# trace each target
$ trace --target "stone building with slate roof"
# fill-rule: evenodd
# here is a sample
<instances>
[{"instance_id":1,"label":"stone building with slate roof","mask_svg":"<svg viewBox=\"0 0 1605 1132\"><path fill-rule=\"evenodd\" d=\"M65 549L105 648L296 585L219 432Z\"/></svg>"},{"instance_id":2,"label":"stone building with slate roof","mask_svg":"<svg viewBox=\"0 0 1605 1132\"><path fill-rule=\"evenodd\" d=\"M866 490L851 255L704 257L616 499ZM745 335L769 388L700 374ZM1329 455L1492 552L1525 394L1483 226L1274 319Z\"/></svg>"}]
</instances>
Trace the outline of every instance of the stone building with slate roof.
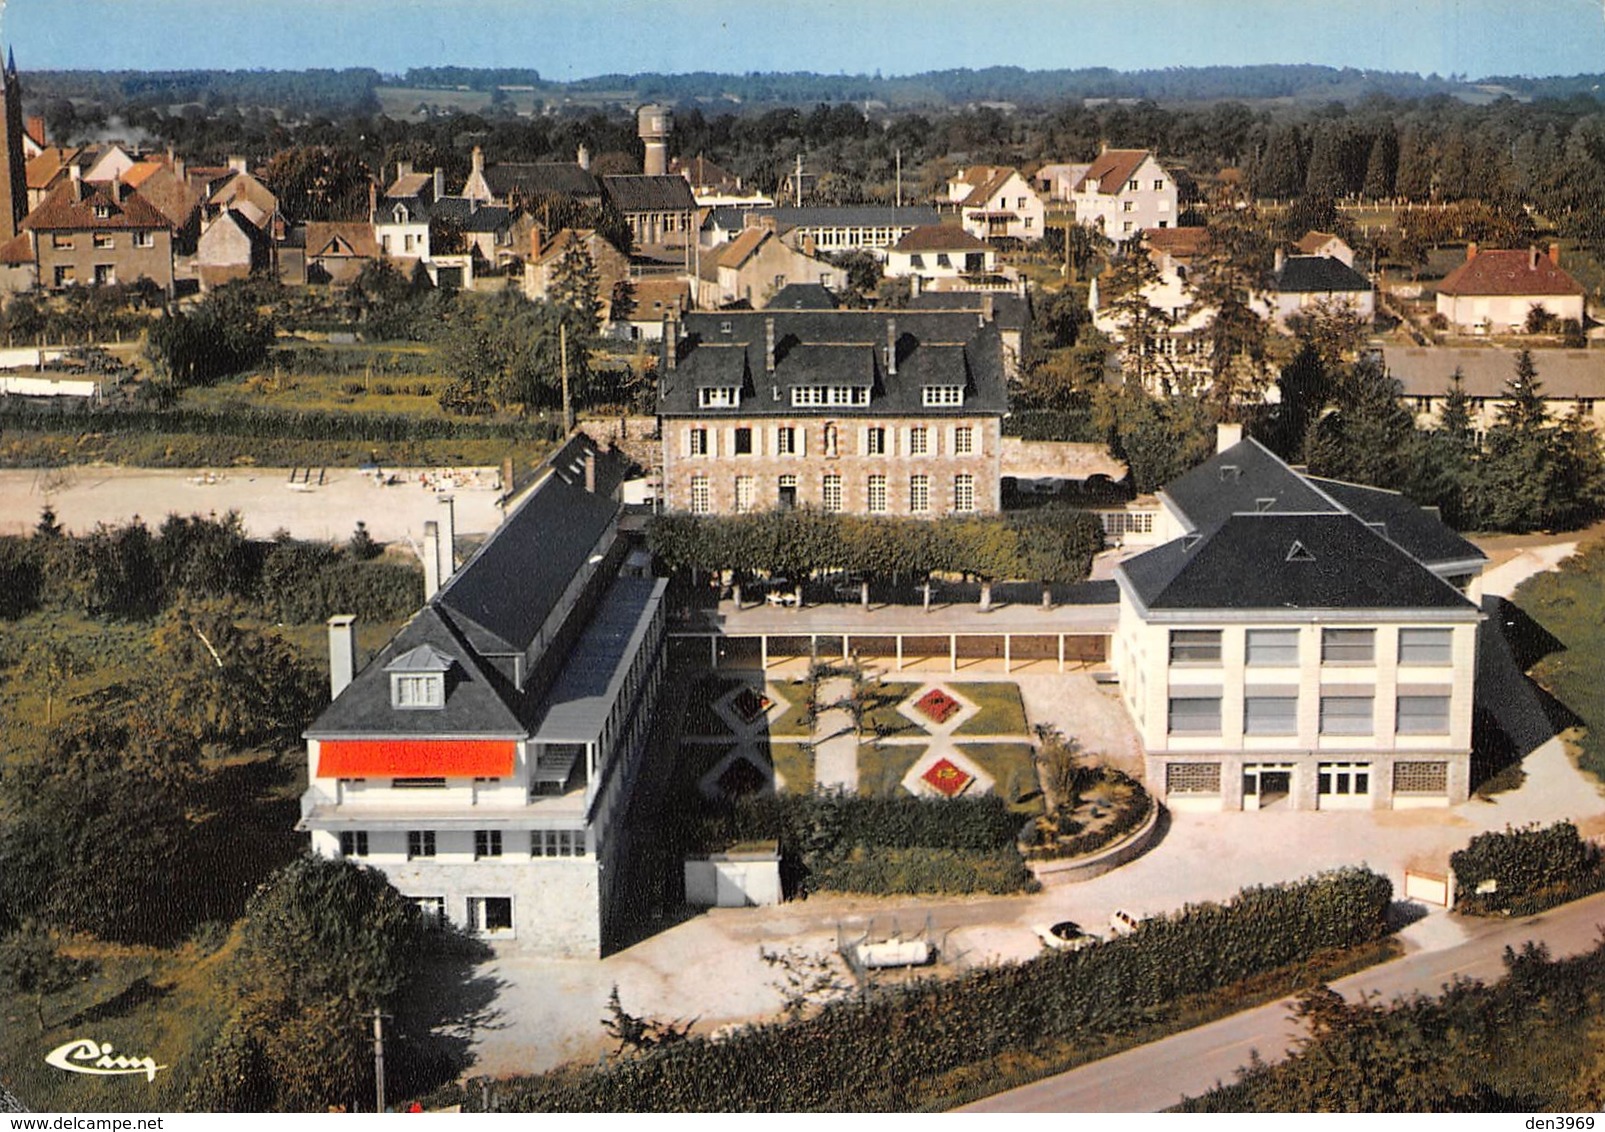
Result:
<instances>
[{"instance_id":1,"label":"stone building with slate roof","mask_svg":"<svg viewBox=\"0 0 1605 1132\"><path fill-rule=\"evenodd\" d=\"M1000 505L1001 419L1007 407L1003 338L999 326L984 310L867 312L774 309L689 314L666 333L657 413L662 422L663 500L668 510L720 514L807 505L834 512L931 516L997 510Z\"/></svg>"},{"instance_id":2,"label":"stone building with slate roof","mask_svg":"<svg viewBox=\"0 0 1605 1132\"><path fill-rule=\"evenodd\" d=\"M1337 257L1326 255L1286 255L1278 249L1272 295L1273 317L1278 329L1286 332L1288 316L1319 308L1333 310L1345 308L1368 325L1374 318L1376 301L1374 288L1367 278Z\"/></svg>"},{"instance_id":3,"label":"stone building with slate roof","mask_svg":"<svg viewBox=\"0 0 1605 1132\"><path fill-rule=\"evenodd\" d=\"M1120 618L1110 649L1125 703L1144 744L1148 787L1174 810L1411 808L1455 804L1468 798L1483 555L1439 520L1394 492L1301 475L1253 440L1224 427L1218 455L1161 490L1155 526L1162 544L1117 566Z\"/></svg>"},{"instance_id":4,"label":"stone building with slate roof","mask_svg":"<svg viewBox=\"0 0 1605 1132\"><path fill-rule=\"evenodd\" d=\"M614 944L627 923L640 914L639 854L622 819L636 786L664 666L664 581L628 575L617 495L625 461L579 437L565 446L482 546L456 569L449 529L444 539L425 528L426 588L439 587L389 643L359 668L352 617L330 620L332 704L306 729L309 766L299 828L311 833L313 851L374 866L427 912L496 942L547 955L596 957Z\"/></svg>"}]
</instances>

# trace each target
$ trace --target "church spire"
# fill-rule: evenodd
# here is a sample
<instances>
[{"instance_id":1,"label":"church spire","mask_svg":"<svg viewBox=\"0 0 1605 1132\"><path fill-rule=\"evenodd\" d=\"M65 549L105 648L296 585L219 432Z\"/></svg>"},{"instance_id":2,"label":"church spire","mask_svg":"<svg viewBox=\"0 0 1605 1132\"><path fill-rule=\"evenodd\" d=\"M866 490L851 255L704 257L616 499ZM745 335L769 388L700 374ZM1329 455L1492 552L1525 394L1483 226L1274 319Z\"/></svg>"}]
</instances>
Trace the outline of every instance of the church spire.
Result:
<instances>
[{"instance_id":1,"label":"church spire","mask_svg":"<svg viewBox=\"0 0 1605 1132\"><path fill-rule=\"evenodd\" d=\"M17 71L14 55L14 47L9 47L7 55L6 74L10 77L16 77Z\"/></svg>"}]
</instances>

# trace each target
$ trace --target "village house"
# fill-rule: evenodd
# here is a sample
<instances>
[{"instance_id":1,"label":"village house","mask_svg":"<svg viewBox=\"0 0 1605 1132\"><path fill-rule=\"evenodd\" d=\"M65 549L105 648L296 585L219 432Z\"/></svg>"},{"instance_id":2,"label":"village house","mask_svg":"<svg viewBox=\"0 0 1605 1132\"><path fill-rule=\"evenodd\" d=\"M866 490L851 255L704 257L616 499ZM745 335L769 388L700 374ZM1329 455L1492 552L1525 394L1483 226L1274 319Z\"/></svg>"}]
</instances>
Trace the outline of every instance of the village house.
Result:
<instances>
[{"instance_id":1,"label":"village house","mask_svg":"<svg viewBox=\"0 0 1605 1132\"><path fill-rule=\"evenodd\" d=\"M611 176L602 178L603 192L628 224L634 250L638 253L683 257L685 251L695 241L697 204L684 177L670 174Z\"/></svg>"},{"instance_id":2,"label":"village house","mask_svg":"<svg viewBox=\"0 0 1605 1132\"><path fill-rule=\"evenodd\" d=\"M1076 222L1087 227L1100 228L1106 237L1117 243L1127 241L1146 228L1172 228L1178 224L1178 194L1174 179L1147 150L1105 149L1088 168L1071 192L1070 201L1074 209Z\"/></svg>"},{"instance_id":3,"label":"village house","mask_svg":"<svg viewBox=\"0 0 1605 1132\"><path fill-rule=\"evenodd\" d=\"M1319 309L1348 311L1368 326L1375 318L1376 296L1371 282L1341 259L1333 256L1312 254L1288 256L1279 248L1275 255L1274 281L1269 297L1272 303L1273 321L1279 330L1286 332L1288 316Z\"/></svg>"},{"instance_id":4,"label":"village house","mask_svg":"<svg viewBox=\"0 0 1605 1132\"><path fill-rule=\"evenodd\" d=\"M95 184L72 176L57 186L39 207L33 210L22 223L31 238L40 286L55 290L77 285L109 285L149 279L170 295L174 281L172 233L167 218L136 191L118 180Z\"/></svg>"},{"instance_id":5,"label":"village house","mask_svg":"<svg viewBox=\"0 0 1605 1132\"><path fill-rule=\"evenodd\" d=\"M808 505L830 512L931 516L994 511L999 508L1001 420L1007 406L1002 342L997 325L972 311L871 311L778 310L692 313L667 331L660 369L658 415L661 421L664 508L709 515Z\"/></svg>"},{"instance_id":6,"label":"village house","mask_svg":"<svg viewBox=\"0 0 1605 1132\"><path fill-rule=\"evenodd\" d=\"M228 208L210 221L202 232L197 243L195 271L203 290L210 290L224 283L245 278L254 273L268 270L271 266L273 249L271 235L239 209Z\"/></svg>"},{"instance_id":7,"label":"village house","mask_svg":"<svg viewBox=\"0 0 1605 1132\"><path fill-rule=\"evenodd\" d=\"M1499 334L1524 331L1532 309L1541 308L1555 319L1582 322L1585 316L1584 288L1560 266L1559 244L1551 244L1546 256L1535 247L1524 250L1480 250L1475 242L1468 245L1466 261L1444 278L1437 288L1436 311L1451 327L1464 333Z\"/></svg>"},{"instance_id":8,"label":"village house","mask_svg":"<svg viewBox=\"0 0 1605 1132\"><path fill-rule=\"evenodd\" d=\"M956 225L936 225L912 229L888 250L885 273L888 277L918 279L922 290L941 281L974 280L996 273L996 250L982 239Z\"/></svg>"},{"instance_id":9,"label":"village house","mask_svg":"<svg viewBox=\"0 0 1605 1132\"><path fill-rule=\"evenodd\" d=\"M1413 808L1456 804L1468 798L1483 554L1427 511L1392 492L1297 473L1235 426L1223 426L1219 454L1160 490L1155 535L1160 544L1116 567L1120 614L1111 654L1125 704L1143 743L1148 787L1173 810Z\"/></svg>"},{"instance_id":10,"label":"village house","mask_svg":"<svg viewBox=\"0 0 1605 1132\"><path fill-rule=\"evenodd\" d=\"M371 224L361 221L311 221L305 227L304 245L307 278L310 282L346 285L354 281L367 264L379 259L379 250Z\"/></svg>"},{"instance_id":11,"label":"village house","mask_svg":"<svg viewBox=\"0 0 1605 1132\"><path fill-rule=\"evenodd\" d=\"M601 318L604 323L610 320L612 299L619 286L630 279L630 266L628 258L595 229L564 229L549 237L539 225L530 231L528 256L525 261L523 289L526 297L535 300L547 300L560 274L559 265L574 251L584 252L594 269Z\"/></svg>"},{"instance_id":12,"label":"village house","mask_svg":"<svg viewBox=\"0 0 1605 1132\"><path fill-rule=\"evenodd\" d=\"M743 302L753 308L765 306L773 295L788 285L814 283L834 288L844 273L832 264L805 254L777 237L768 222L745 229L736 239L698 258L702 272L697 303L704 308L715 308Z\"/></svg>"},{"instance_id":13,"label":"village house","mask_svg":"<svg viewBox=\"0 0 1605 1132\"><path fill-rule=\"evenodd\" d=\"M1460 372L1472 428L1479 442L1498 421L1501 408L1509 402L1507 384L1515 375L1519 351L1490 347L1439 347L1385 346L1382 351L1385 370L1400 386L1400 396L1421 427L1436 427L1456 371ZM1596 428L1605 428L1605 351L1542 349L1531 352L1548 415L1557 421L1575 413Z\"/></svg>"},{"instance_id":14,"label":"village house","mask_svg":"<svg viewBox=\"0 0 1605 1132\"><path fill-rule=\"evenodd\" d=\"M978 239L988 241L1026 242L1040 239L1045 229L1046 207L1034 187L1013 167L988 168L990 175L978 178L972 170L969 176L979 182L970 187L968 178L960 178L957 184L950 184L950 196L968 186L969 190L957 203L963 228Z\"/></svg>"},{"instance_id":15,"label":"village house","mask_svg":"<svg viewBox=\"0 0 1605 1132\"><path fill-rule=\"evenodd\" d=\"M630 563L630 542L619 531L621 461L578 436L552 457L535 485L511 503L506 520L460 568L456 564L450 505L424 532L426 603L373 658L359 665L353 617L330 621L332 704L307 728L308 780L298 829L310 832L313 852L375 867L434 923L450 923L508 949L551 956L595 958L619 944L628 924L644 916L652 885L642 875L652 858L636 841L626 816L635 798L664 669L665 581Z\"/></svg>"}]
</instances>

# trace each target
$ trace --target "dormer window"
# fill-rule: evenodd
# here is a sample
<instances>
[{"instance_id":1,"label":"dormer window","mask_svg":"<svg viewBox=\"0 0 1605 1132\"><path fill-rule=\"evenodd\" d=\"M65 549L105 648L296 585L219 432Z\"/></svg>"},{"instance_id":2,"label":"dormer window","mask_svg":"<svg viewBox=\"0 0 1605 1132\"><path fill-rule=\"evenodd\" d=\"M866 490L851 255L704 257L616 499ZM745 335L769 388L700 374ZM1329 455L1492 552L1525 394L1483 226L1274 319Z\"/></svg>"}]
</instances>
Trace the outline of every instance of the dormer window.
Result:
<instances>
[{"instance_id":1,"label":"dormer window","mask_svg":"<svg viewBox=\"0 0 1605 1132\"><path fill-rule=\"evenodd\" d=\"M440 709L444 707L446 695L446 678L454 662L453 658L424 643L394 658L384 669L390 674L393 708L400 710L419 710Z\"/></svg>"},{"instance_id":2,"label":"dormer window","mask_svg":"<svg viewBox=\"0 0 1605 1132\"><path fill-rule=\"evenodd\" d=\"M393 217L395 222L399 224L407 223L409 219L409 213L405 206L398 204L393 211Z\"/></svg>"},{"instance_id":3,"label":"dormer window","mask_svg":"<svg viewBox=\"0 0 1605 1132\"><path fill-rule=\"evenodd\" d=\"M864 406L870 403L870 389L866 386L799 386L792 389L792 406L797 407L824 406Z\"/></svg>"},{"instance_id":4,"label":"dormer window","mask_svg":"<svg viewBox=\"0 0 1605 1132\"><path fill-rule=\"evenodd\" d=\"M101 220L110 219L112 215L112 210L110 204L98 203L93 206L93 211L95 218Z\"/></svg>"},{"instance_id":5,"label":"dormer window","mask_svg":"<svg viewBox=\"0 0 1605 1132\"><path fill-rule=\"evenodd\" d=\"M922 391L922 402L925 407L950 407L964 405L964 387L957 385L926 386Z\"/></svg>"},{"instance_id":6,"label":"dormer window","mask_svg":"<svg viewBox=\"0 0 1605 1132\"><path fill-rule=\"evenodd\" d=\"M392 675L393 705L399 709L421 709L440 708L444 706L444 673L434 674Z\"/></svg>"},{"instance_id":7,"label":"dormer window","mask_svg":"<svg viewBox=\"0 0 1605 1132\"><path fill-rule=\"evenodd\" d=\"M704 408L727 408L738 407L740 403L740 390L736 387L714 387L700 389L700 406Z\"/></svg>"}]
</instances>

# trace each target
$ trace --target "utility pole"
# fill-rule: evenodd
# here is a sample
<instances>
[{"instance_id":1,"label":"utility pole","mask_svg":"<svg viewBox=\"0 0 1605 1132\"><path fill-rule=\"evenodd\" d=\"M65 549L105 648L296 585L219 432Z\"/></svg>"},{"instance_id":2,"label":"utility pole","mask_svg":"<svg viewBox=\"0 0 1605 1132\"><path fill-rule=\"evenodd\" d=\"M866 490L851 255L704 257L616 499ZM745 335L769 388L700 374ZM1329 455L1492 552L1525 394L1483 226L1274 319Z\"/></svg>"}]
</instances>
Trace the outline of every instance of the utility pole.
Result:
<instances>
[{"instance_id":1,"label":"utility pole","mask_svg":"<svg viewBox=\"0 0 1605 1132\"><path fill-rule=\"evenodd\" d=\"M573 431L575 426L574 412L571 399L568 360L568 347L566 322L560 322L560 362L562 389L562 406L565 436Z\"/></svg>"},{"instance_id":2,"label":"utility pole","mask_svg":"<svg viewBox=\"0 0 1605 1132\"><path fill-rule=\"evenodd\" d=\"M896 160L896 194L895 199L897 208L901 208L903 203L901 187L901 151L900 147L895 150Z\"/></svg>"},{"instance_id":3,"label":"utility pole","mask_svg":"<svg viewBox=\"0 0 1605 1132\"><path fill-rule=\"evenodd\" d=\"M376 1113L385 1113L385 1085L383 1031L383 1017L380 1007L376 1005L373 1014L373 1032L375 1072Z\"/></svg>"}]
</instances>

